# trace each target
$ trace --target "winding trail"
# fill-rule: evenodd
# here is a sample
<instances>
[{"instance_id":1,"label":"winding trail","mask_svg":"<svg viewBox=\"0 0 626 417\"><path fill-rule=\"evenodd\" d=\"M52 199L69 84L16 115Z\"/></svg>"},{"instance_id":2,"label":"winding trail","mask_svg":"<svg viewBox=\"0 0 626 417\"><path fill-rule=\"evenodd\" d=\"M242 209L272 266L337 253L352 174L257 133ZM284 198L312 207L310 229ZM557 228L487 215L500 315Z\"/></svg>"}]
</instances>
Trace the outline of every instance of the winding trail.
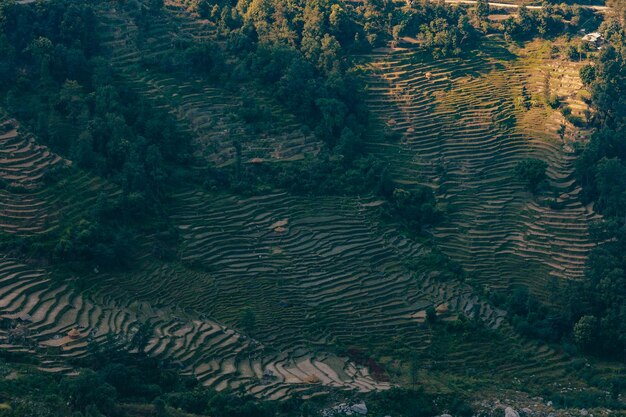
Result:
<instances>
[{"instance_id":1,"label":"winding trail","mask_svg":"<svg viewBox=\"0 0 626 417\"><path fill-rule=\"evenodd\" d=\"M508 8L512 8L516 9L520 7L520 5L507 3L493 2L488 2L489 6L493 7ZM575 5L582 8L591 9L602 12L606 12L609 8L608 6L590 5ZM479 2L475 0L445 0L445 3L450 4L466 4L473 5ZM541 9L543 6L538 6L526 5L527 9L536 10Z\"/></svg>"}]
</instances>

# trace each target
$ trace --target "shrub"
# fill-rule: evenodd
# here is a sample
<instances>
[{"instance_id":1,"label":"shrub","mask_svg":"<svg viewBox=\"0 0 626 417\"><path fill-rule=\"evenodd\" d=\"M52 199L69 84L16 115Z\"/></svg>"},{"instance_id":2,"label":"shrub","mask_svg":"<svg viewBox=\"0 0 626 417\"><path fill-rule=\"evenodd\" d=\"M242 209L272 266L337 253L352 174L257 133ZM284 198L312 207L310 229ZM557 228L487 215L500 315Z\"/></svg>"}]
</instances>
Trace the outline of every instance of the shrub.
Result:
<instances>
[{"instance_id":1,"label":"shrub","mask_svg":"<svg viewBox=\"0 0 626 417\"><path fill-rule=\"evenodd\" d=\"M596 77L596 71L595 67L589 64L587 64L581 68L579 73L582 81L585 85L590 85L592 84Z\"/></svg>"},{"instance_id":2,"label":"shrub","mask_svg":"<svg viewBox=\"0 0 626 417\"><path fill-rule=\"evenodd\" d=\"M431 324L436 322L437 320L437 315L436 310L433 306L429 306L426 311L426 321Z\"/></svg>"},{"instance_id":3,"label":"shrub","mask_svg":"<svg viewBox=\"0 0 626 417\"><path fill-rule=\"evenodd\" d=\"M547 177L546 175L547 163L538 159L531 158L519 162L515 168L515 173L516 177L523 181L527 189L532 192L536 192L541 183L545 181Z\"/></svg>"},{"instance_id":4,"label":"shrub","mask_svg":"<svg viewBox=\"0 0 626 417\"><path fill-rule=\"evenodd\" d=\"M547 103L551 108L555 109L559 107L560 103L558 96L554 95L552 95L548 98Z\"/></svg>"}]
</instances>

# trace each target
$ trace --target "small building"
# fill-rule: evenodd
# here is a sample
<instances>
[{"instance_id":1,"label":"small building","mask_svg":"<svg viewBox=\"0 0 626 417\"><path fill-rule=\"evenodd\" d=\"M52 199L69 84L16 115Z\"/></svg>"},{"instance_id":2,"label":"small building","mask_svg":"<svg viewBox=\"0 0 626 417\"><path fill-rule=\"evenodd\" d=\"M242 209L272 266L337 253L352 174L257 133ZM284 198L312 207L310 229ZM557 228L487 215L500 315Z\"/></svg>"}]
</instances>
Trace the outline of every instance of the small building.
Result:
<instances>
[{"instance_id":1,"label":"small building","mask_svg":"<svg viewBox=\"0 0 626 417\"><path fill-rule=\"evenodd\" d=\"M444 315L448 313L449 311L449 307L448 303L442 303L436 307L436 311L437 315Z\"/></svg>"},{"instance_id":2,"label":"small building","mask_svg":"<svg viewBox=\"0 0 626 417\"><path fill-rule=\"evenodd\" d=\"M18 319L23 322L33 322L33 320L32 316L26 313L19 315Z\"/></svg>"},{"instance_id":3,"label":"small building","mask_svg":"<svg viewBox=\"0 0 626 417\"><path fill-rule=\"evenodd\" d=\"M67 334L70 338L75 339L80 337L80 333L76 328L72 328Z\"/></svg>"},{"instance_id":4,"label":"small building","mask_svg":"<svg viewBox=\"0 0 626 417\"><path fill-rule=\"evenodd\" d=\"M593 32L591 33L585 34L582 38L583 41L588 43L596 47L600 47L604 41L603 35L598 32Z\"/></svg>"}]
</instances>

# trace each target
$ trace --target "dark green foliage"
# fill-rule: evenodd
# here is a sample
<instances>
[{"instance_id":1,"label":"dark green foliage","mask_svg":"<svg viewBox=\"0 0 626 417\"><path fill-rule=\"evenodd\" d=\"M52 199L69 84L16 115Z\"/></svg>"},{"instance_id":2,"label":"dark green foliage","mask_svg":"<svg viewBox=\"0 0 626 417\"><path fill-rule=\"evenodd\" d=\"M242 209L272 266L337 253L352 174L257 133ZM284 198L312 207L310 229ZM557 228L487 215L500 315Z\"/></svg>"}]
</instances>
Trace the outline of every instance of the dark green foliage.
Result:
<instances>
[{"instance_id":1,"label":"dark green foliage","mask_svg":"<svg viewBox=\"0 0 626 417\"><path fill-rule=\"evenodd\" d=\"M442 213L437 209L434 195L431 189L427 187L421 187L416 189L407 190L399 188L394 189L391 195L388 196L389 204L388 211L390 215L396 218L402 219L408 229L415 231L419 233L422 227L434 224L440 221L442 217Z\"/></svg>"},{"instance_id":2,"label":"dark green foliage","mask_svg":"<svg viewBox=\"0 0 626 417\"><path fill-rule=\"evenodd\" d=\"M60 391L67 401L70 408L75 411L85 411L88 406L95 406L99 412L115 415L117 394L115 388L109 384L105 382L103 376L93 371L85 369L76 377L63 380L60 386Z\"/></svg>"},{"instance_id":3,"label":"dark green foliage","mask_svg":"<svg viewBox=\"0 0 626 417\"><path fill-rule=\"evenodd\" d=\"M441 414L445 411L451 413L456 416L468 417L474 414L470 405L460 396L435 396L425 392L421 387L415 390L411 390L399 388L392 388L390 390L374 393L367 397L367 404L369 409L373 415L389 415L407 417L426 417Z\"/></svg>"},{"instance_id":4,"label":"dark green foliage","mask_svg":"<svg viewBox=\"0 0 626 417\"><path fill-rule=\"evenodd\" d=\"M596 123L598 128L579 155L577 163L577 175L583 187L583 198L587 201L595 201L595 209L604 215L605 221L594 228L594 237L605 243L593 250L588 261L587 280L572 287L570 298L570 310L573 338L584 351L626 360L626 288L626 236L624 232L626 217L626 137L623 132L626 127L626 69L623 45L626 38L626 32L617 20L604 25L604 36L611 41L605 45L597 58L594 66L586 66L581 69L581 78L592 90L592 103L597 111Z\"/></svg>"},{"instance_id":5,"label":"dark green foliage","mask_svg":"<svg viewBox=\"0 0 626 417\"><path fill-rule=\"evenodd\" d=\"M596 71L594 66L589 64L587 64L580 69L580 77L584 84L586 85L590 85L595 81L596 75Z\"/></svg>"},{"instance_id":6,"label":"dark green foliage","mask_svg":"<svg viewBox=\"0 0 626 417\"><path fill-rule=\"evenodd\" d=\"M98 46L93 28L96 24L94 12L88 5L56 0L43 7L10 5L4 12L9 16L2 28L3 36L16 52L7 57L7 66L21 68L21 72L8 74L7 96L17 98L8 102L8 109L24 124L28 125L38 137L58 152L67 155L81 166L120 183L127 193L140 192L150 199L159 199L161 191L161 184L168 176L168 163L185 161L188 154L188 139L177 132L171 118L143 102L132 90L114 83L112 74L105 60L96 56ZM46 25L33 25L38 21Z\"/></svg>"},{"instance_id":7,"label":"dark green foliage","mask_svg":"<svg viewBox=\"0 0 626 417\"><path fill-rule=\"evenodd\" d=\"M324 158L314 159L293 164L250 164L246 166L241 180L232 184L232 188L245 193L257 193L274 186L286 189L294 194L305 195L355 195L371 193L378 193L384 188L389 188L386 184L383 165L373 157L359 158L348 164L336 158L332 159ZM212 181L220 183L231 182L228 176L224 177L223 172L211 170Z\"/></svg>"},{"instance_id":8,"label":"dark green foliage","mask_svg":"<svg viewBox=\"0 0 626 417\"><path fill-rule=\"evenodd\" d=\"M552 109L556 109L559 107L560 103L558 96L554 95L550 95L547 99L547 103Z\"/></svg>"},{"instance_id":9,"label":"dark green foliage","mask_svg":"<svg viewBox=\"0 0 626 417\"><path fill-rule=\"evenodd\" d=\"M530 10L524 6L520 7L518 19L511 17L503 22L504 37L510 40L521 41L532 39L537 36L545 38L553 37L566 32L577 34L577 30L581 24L586 28L590 27L594 28L598 26L599 22L597 17L592 10L576 7L560 5L558 6L544 1L540 10ZM580 58L577 52L576 58Z\"/></svg>"},{"instance_id":10,"label":"dark green foliage","mask_svg":"<svg viewBox=\"0 0 626 417\"><path fill-rule=\"evenodd\" d=\"M626 124L626 58L623 51L609 44L602 49L594 67L595 77L592 86L592 101L598 113L600 120L604 127L615 130L623 129ZM607 33L606 36L610 38L617 38L626 36L622 33L621 35ZM615 41L619 47L619 42L624 42L624 39Z\"/></svg>"},{"instance_id":11,"label":"dark green foliage","mask_svg":"<svg viewBox=\"0 0 626 417\"><path fill-rule=\"evenodd\" d=\"M223 176L223 172L210 170L207 184L227 183L240 192L249 193L263 192L276 186L286 189L293 193L303 195L350 195L375 194L385 198L386 202L382 212L387 218L398 221L413 233L421 234L428 226L436 224L443 219L443 213L437 206L434 194L429 187L419 187L408 190L395 188L382 163L372 156L358 157L352 161L336 158L315 159L308 162L300 162L296 165L284 164L277 165L263 164L248 164L240 180L234 183L231 178Z\"/></svg>"},{"instance_id":12,"label":"dark green foliage","mask_svg":"<svg viewBox=\"0 0 626 417\"><path fill-rule=\"evenodd\" d=\"M386 5L392 9L385 13L392 19L388 26L394 29L387 31L386 36L392 35L395 40L406 36L416 38L424 50L435 58L458 55L465 49L473 47L479 42L481 33L470 22L468 11L463 8L448 7L443 4L418 2L409 2L406 8L401 9L392 7L390 2ZM479 19L485 11L484 7L479 10ZM383 37L379 34L375 34L376 40ZM478 25L480 30L484 30L480 21ZM383 16L385 12L381 9L378 13Z\"/></svg>"},{"instance_id":13,"label":"dark green foliage","mask_svg":"<svg viewBox=\"0 0 626 417\"><path fill-rule=\"evenodd\" d=\"M580 59L580 55L578 49L572 45L568 45L566 51L567 58L572 61L575 61Z\"/></svg>"},{"instance_id":14,"label":"dark green foliage","mask_svg":"<svg viewBox=\"0 0 626 417\"><path fill-rule=\"evenodd\" d=\"M560 314L554 311L550 311L547 307L541 304L534 296L529 293L527 289L522 287L514 289L507 298L505 306L509 315L509 319L517 331L525 336L537 338L551 342L558 342L566 335L567 329L567 323L565 318Z\"/></svg>"},{"instance_id":15,"label":"dark green foliage","mask_svg":"<svg viewBox=\"0 0 626 417\"><path fill-rule=\"evenodd\" d=\"M465 280L465 272L459 263L453 261L439 249L433 248L429 253L424 255L422 259L423 264L426 265L428 270L435 271L438 273L432 276L440 281L459 280Z\"/></svg>"},{"instance_id":16,"label":"dark green foliage","mask_svg":"<svg viewBox=\"0 0 626 417\"><path fill-rule=\"evenodd\" d=\"M574 339L578 345L585 349L590 349L596 341L597 336L597 320L594 316L586 315L580 318L576 323L573 330L574 334Z\"/></svg>"},{"instance_id":17,"label":"dark green foliage","mask_svg":"<svg viewBox=\"0 0 626 417\"><path fill-rule=\"evenodd\" d=\"M2 6L3 23L0 29L0 44L7 45L7 53L0 56L0 92L4 94L9 112L53 150L73 160L78 167L88 170L118 184L124 190L116 202L109 202L108 215L98 205L91 212L83 213L83 219L69 224L56 237L53 253L58 261L122 267L130 264L133 230L140 220L161 215L160 206L174 166L188 161L189 139L178 132L171 117L163 111L151 107L132 90L114 81L114 76L105 59L98 56L99 48L95 28L97 23L94 11L88 3L55 0L41 5L18 5L4 2ZM52 172L44 178L48 184L56 182L63 173ZM160 8L163 2L152 1L150 6Z\"/></svg>"},{"instance_id":18,"label":"dark green foliage","mask_svg":"<svg viewBox=\"0 0 626 417\"><path fill-rule=\"evenodd\" d=\"M469 22L468 16L461 16L456 24L450 24L446 19L440 18L431 21L420 26L420 31L417 38L425 48L431 52L434 58L440 58L450 56L460 55L465 44L470 42L475 37L475 33L474 29Z\"/></svg>"},{"instance_id":19,"label":"dark green foliage","mask_svg":"<svg viewBox=\"0 0 626 417\"><path fill-rule=\"evenodd\" d=\"M429 306L426 310L426 321L431 324L436 322L437 320L437 314L435 309L433 306Z\"/></svg>"},{"instance_id":20,"label":"dark green foliage","mask_svg":"<svg viewBox=\"0 0 626 417\"><path fill-rule=\"evenodd\" d=\"M106 224L89 222L88 220L83 219L76 223L64 231L54 249L54 255L64 261L72 262L81 261L88 261L98 265L106 265L127 266L130 255L130 243L129 236L120 229L109 229Z\"/></svg>"},{"instance_id":21,"label":"dark green foliage","mask_svg":"<svg viewBox=\"0 0 626 417\"><path fill-rule=\"evenodd\" d=\"M129 347L132 349L135 349L141 353L144 351L153 334L152 325L148 322L144 322L139 325L132 336Z\"/></svg>"},{"instance_id":22,"label":"dark green foliage","mask_svg":"<svg viewBox=\"0 0 626 417\"><path fill-rule=\"evenodd\" d=\"M478 0L476 4L476 7L475 12L478 18L482 21L487 21L490 13L490 8L489 4L487 0Z\"/></svg>"},{"instance_id":23,"label":"dark green foliage","mask_svg":"<svg viewBox=\"0 0 626 417\"><path fill-rule=\"evenodd\" d=\"M545 181L547 177L546 175L547 163L537 159L526 159L518 163L515 168L515 176L521 180L529 191L536 192L541 184Z\"/></svg>"},{"instance_id":24,"label":"dark green foliage","mask_svg":"<svg viewBox=\"0 0 626 417\"><path fill-rule=\"evenodd\" d=\"M212 75L220 74L224 70L222 53L220 47L215 43L209 41L201 43L195 43L185 50L185 57L195 71L205 74Z\"/></svg>"}]
</instances>

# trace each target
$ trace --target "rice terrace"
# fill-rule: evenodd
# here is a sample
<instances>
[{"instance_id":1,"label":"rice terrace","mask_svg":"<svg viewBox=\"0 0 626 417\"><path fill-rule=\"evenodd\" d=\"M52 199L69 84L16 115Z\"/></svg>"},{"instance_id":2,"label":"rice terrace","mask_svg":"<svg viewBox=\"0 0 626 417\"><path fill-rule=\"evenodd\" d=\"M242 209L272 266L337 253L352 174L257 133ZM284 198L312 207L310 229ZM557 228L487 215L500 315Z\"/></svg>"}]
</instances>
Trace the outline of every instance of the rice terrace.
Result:
<instances>
[{"instance_id":1,"label":"rice terrace","mask_svg":"<svg viewBox=\"0 0 626 417\"><path fill-rule=\"evenodd\" d=\"M0 0L0 417L149 417L363 416L382 417L613 417L626 415L626 5L623 0L509 1L463 0Z\"/></svg>"}]
</instances>

